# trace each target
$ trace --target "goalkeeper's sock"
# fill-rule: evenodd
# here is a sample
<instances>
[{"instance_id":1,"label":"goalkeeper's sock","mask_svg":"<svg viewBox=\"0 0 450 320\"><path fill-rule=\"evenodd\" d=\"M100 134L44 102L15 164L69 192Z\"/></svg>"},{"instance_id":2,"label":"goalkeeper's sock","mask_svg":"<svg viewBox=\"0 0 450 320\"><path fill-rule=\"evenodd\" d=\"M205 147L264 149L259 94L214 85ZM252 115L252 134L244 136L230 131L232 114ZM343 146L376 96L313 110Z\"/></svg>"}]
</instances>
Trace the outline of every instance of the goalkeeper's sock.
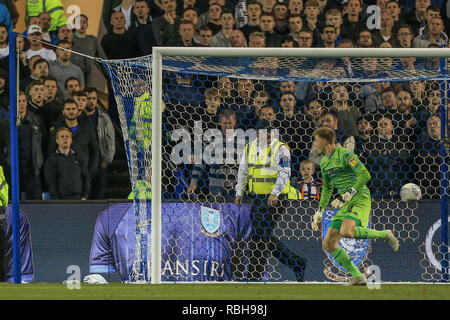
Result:
<instances>
[{"instance_id":1,"label":"goalkeeper's sock","mask_svg":"<svg viewBox=\"0 0 450 320\"><path fill-rule=\"evenodd\" d=\"M345 269L355 278L363 276L359 270L354 264L349 256L342 248L339 248L332 253L331 252L332 257Z\"/></svg>"},{"instance_id":2,"label":"goalkeeper's sock","mask_svg":"<svg viewBox=\"0 0 450 320\"><path fill-rule=\"evenodd\" d=\"M386 231L380 231L372 229L360 227L355 227L355 238L358 239L385 239L386 237Z\"/></svg>"}]
</instances>

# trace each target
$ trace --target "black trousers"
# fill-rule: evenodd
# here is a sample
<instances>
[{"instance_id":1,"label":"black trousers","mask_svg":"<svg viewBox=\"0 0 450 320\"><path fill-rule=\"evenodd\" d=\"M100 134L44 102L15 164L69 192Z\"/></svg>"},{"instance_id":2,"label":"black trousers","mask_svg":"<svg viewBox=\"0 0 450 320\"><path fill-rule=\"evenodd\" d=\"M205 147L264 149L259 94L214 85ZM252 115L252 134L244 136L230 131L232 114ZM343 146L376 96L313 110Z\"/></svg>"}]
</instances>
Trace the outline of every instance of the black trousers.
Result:
<instances>
[{"instance_id":1,"label":"black trousers","mask_svg":"<svg viewBox=\"0 0 450 320\"><path fill-rule=\"evenodd\" d=\"M285 209L289 204L284 195L280 195L277 206L267 206L268 195L261 195L251 194L249 197L251 208L251 216L252 230L248 246L249 257L248 276L248 280L261 280L264 278L265 266L270 253L283 264L292 269L295 274L298 281L303 281L304 271L306 264L306 260L294 253L272 233L277 221L283 213Z\"/></svg>"}]
</instances>

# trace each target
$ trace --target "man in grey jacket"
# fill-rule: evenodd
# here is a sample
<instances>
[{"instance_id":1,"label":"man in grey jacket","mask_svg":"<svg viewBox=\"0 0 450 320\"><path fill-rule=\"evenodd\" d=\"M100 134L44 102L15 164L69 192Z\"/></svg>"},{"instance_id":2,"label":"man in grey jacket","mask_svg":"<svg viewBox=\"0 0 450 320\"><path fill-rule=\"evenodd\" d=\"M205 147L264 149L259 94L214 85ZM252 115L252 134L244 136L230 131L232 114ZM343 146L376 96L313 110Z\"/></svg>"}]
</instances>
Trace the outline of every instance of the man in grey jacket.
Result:
<instances>
[{"instance_id":1,"label":"man in grey jacket","mask_svg":"<svg viewBox=\"0 0 450 320\"><path fill-rule=\"evenodd\" d=\"M99 105L97 92L96 88L90 87L86 89L87 95L87 104L85 109L86 119L91 121L96 130L100 155L100 164L96 174L92 179L91 186L91 199L104 199L105 197L107 186L107 167L113 160L115 152L115 133L113 124L106 111Z\"/></svg>"}]
</instances>

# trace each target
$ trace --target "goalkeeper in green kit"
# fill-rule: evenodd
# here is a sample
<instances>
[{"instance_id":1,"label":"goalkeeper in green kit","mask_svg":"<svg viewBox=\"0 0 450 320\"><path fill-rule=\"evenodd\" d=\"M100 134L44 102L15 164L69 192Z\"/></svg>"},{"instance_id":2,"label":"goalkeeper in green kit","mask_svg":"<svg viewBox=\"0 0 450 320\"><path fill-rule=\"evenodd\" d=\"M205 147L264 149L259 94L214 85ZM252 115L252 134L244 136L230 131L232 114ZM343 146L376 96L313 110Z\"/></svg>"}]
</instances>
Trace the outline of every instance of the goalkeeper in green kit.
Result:
<instances>
[{"instance_id":1,"label":"goalkeeper in green kit","mask_svg":"<svg viewBox=\"0 0 450 320\"><path fill-rule=\"evenodd\" d=\"M370 239L384 239L396 252L399 247L399 242L390 230L379 231L367 228L371 206L371 197L369 189L366 185L371 178L369 172L352 151L335 145L336 137L332 129L324 127L314 131L314 149L323 157L320 164L323 182L322 195L318 209L313 218L312 227L313 231L319 230L323 213L330 201L335 185L339 191L340 196L331 202L332 208L341 208L332 220L323 241L323 248L344 268L352 275L349 285L361 285L366 284L366 278L354 264L349 256L338 244L341 238Z\"/></svg>"}]
</instances>

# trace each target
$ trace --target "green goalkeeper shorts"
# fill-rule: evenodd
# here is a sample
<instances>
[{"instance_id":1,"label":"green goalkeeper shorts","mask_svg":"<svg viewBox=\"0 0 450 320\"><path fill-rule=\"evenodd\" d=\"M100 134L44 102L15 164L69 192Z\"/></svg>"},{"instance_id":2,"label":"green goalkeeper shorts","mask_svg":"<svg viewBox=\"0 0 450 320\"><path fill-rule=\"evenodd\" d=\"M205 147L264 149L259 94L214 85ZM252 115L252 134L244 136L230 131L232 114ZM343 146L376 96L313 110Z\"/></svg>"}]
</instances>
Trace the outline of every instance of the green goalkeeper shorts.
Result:
<instances>
[{"instance_id":1,"label":"green goalkeeper shorts","mask_svg":"<svg viewBox=\"0 0 450 320\"><path fill-rule=\"evenodd\" d=\"M367 227L368 225L371 207L371 198L370 193L362 192L357 194L340 209L334 217L330 223L330 227L340 230L342 223L344 219L350 219L354 220L357 224L359 226Z\"/></svg>"}]
</instances>

